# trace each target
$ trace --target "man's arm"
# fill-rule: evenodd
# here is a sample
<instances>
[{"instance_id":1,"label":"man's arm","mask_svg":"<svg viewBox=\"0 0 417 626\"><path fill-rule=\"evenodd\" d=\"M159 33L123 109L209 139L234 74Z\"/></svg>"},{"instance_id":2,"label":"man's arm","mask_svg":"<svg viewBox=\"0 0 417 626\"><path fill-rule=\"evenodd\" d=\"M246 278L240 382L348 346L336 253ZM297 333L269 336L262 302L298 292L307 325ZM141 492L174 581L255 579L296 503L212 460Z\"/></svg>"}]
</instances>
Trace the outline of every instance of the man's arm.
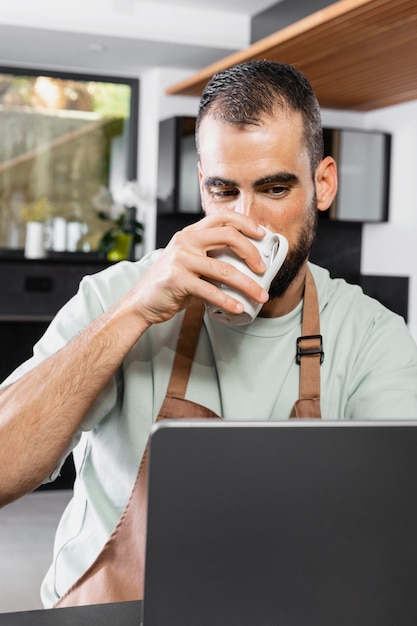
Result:
<instances>
[{"instance_id":1,"label":"man's arm","mask_svg":"<svg viewBox=\"0 0 417 626\"><path fill-rule=\"evenodd\" d=\"M241 305L202 277L213 278L237 287L256 301L265 302L269 295L253 281L230 266L207 256L208 250L229 246L245 259L254 271L262 272L264 268L256 248L241 234L259 238L264 234L251 219L232 211L220 211L215 216L209 217L177 234L155 263L120 301L78 333L69 343L19 379L0 391L0 507L37 487L50 474L64 454L92 403L119 367L127 353L150 325L166 321L198 299L206 300L233 313L241 313Z\"/></svg>"},{"instance_id":2,"label":"man's arm","mask_svg":"<svg viewBox=\"0 0 417 626\"><path fill-rule=\"evenodd\" d=\"M52 471L64 453L87 411L97 396L117 369L130 348L148 326L129 310L119 306L106 312L75 337L63 348L40 364L17 381L0 391L0 434L2 452L0 456L0 506L5 504L36 488Z\"/></svg>"}]
</instances>

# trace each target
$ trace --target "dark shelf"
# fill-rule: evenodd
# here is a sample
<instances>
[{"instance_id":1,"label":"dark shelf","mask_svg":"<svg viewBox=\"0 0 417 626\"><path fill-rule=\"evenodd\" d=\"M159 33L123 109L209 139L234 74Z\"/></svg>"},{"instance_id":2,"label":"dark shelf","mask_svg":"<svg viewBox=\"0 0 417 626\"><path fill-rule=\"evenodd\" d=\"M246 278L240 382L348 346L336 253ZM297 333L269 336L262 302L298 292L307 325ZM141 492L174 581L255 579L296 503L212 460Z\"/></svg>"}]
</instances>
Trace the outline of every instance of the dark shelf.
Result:
<instances>
[{"instance_id":1,"label":"dark shelf","mask_svg":"<svg viewBox=\"0 0 417 626\"><path fill-rule=\"evenodd\" d=\"M109 265L112 263L96 252L59 252L49 251L46 257L37 259L29 259L24 256L24 250L21 248L17 249L11 248L0 248L0 262L17 261L29 264L38 263L44 264L56 263L77 264L81 263L88 264Z\"/></svg>"},{"instance_id":2,"label":"dark shelf","mask_svg":"<svg viewBox=\"0 0 417 626\"><path fill-rule=\"evenodd\" d=\"M174 212L173 211L161 212L158 213L158 217L177 219L182 217L191 217L195 219L195 220L200 219L203 215L204 214L200 211L193 212L179 211Z\"/></svg>"}]
</instances>

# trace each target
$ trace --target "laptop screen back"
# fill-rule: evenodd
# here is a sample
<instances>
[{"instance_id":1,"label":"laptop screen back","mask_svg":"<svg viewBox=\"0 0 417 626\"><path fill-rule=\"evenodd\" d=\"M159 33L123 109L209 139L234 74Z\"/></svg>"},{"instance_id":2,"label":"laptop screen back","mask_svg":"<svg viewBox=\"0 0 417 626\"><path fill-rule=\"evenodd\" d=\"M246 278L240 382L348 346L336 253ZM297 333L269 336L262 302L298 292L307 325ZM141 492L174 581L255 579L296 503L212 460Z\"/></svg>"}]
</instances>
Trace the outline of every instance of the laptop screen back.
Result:
<instances>
[{"instance_id":1,"label":"laptop screen back","mask_svg":"<svg viewBox=\"0 0 417 626\"><path fill-rule=\"evenodd\" d=\"M148 524L143 626L416 626L417 615L417 424L322 422L244 423L198 420L186 421L178 420L158 425L150 438Z\"/></svg>"}]
</instances>

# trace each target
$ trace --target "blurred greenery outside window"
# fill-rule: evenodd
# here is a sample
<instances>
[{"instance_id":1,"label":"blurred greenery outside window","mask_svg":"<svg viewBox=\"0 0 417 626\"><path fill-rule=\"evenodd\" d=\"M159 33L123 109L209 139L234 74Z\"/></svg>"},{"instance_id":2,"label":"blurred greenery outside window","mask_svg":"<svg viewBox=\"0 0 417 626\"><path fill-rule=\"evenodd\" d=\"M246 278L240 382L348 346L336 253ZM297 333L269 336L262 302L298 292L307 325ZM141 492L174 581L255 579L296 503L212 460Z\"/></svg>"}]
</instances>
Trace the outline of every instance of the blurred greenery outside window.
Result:
<instances>
[{"instance_id":1,"label":"blurred greenery outside window","mask_svg":"<svg viewBox=\"0 0 417 626\"><path fill-rule=\"evenodd\" d=\"M56 217L64 217L67 223L75 222L83 225L83 234L77 245L77 249L88 252L97 250L101 237L109 227L99 216L100 211L111 211L114 191L127 181L137 178L137 129L139 84L137 80L49 73L0 68L0 248L23 248L27 221L51 221Z\"/></svg>"}]
</instances>

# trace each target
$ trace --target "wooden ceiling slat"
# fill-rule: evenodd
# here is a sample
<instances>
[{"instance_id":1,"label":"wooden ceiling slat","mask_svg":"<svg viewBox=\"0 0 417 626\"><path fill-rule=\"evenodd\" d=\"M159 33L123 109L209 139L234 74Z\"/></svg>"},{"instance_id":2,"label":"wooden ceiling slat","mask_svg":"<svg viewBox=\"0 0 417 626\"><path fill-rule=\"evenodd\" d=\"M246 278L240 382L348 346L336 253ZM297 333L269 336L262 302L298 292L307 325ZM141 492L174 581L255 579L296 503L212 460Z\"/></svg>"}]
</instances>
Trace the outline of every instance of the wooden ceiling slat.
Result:
<instances>
[{"instance_id":1,"label":"wooden ceiling slat","mask_svg":"<svg viewBox=\"0 0 417 626\"><path fill-rule=\"evenodd\" d=\"M290 53L301 58L305 56L303 52L304 47L308 49L308 60L317 59L317 60L331 58L333 52L337 52L339 58L343 52L343 45L349 45L347 53L355 52L355 46L362 45L374 49L381 46L384 52L386 42L401 48L405 45L406 41L414 39L415 44L417 29L417 15L405 25L370 30L365 23L364 27L358 26L353 30L347 28L343 29L332 29L328 34L324 28L314 34L309 34L293 43L289 42L279 47L271 48L270 54L279 53Z\"/></svg>"},{"instance_id":2,"label":"wooden ceiling slat","mask_svg":"<svg viewBox=\"0 0 417 626\"><path fill-rule=\"evenodd\" d=\"M259 58L271 59L295 65L308 76L323 107L368 110L415 99L417 94L417 0L340 0L333 4L297 22L206 68L189 78L168 89L166 93L199 96L207 82L214 73L242 61Z\"/></svg>"}]
</instances>

